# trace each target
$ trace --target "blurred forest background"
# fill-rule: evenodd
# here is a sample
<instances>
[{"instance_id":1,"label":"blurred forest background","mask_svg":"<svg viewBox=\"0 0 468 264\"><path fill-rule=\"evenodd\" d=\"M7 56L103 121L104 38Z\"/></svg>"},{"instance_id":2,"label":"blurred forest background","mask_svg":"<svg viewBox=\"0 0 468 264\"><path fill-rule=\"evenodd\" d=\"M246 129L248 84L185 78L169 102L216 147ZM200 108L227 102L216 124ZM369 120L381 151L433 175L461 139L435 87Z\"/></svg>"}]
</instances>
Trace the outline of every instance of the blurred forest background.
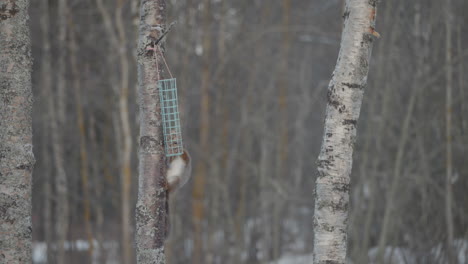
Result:
<instances>
[{"instance_id":1,"label":"blurred forest background","mask_svg":"<svg viewBox=\"0 0 468 264\"><path fill-rule=\"evenodd\" d=\"M166 59L178 84L184 140L194 159L194 178L171 199L171 235L166 248L169 263L189 263L193 254L202 254L204 263L310 263L313 241L315 163L322 139L327 89L339 50L344 0L236 0L167 0L169 22L179 22L166 38ZM448 252L454 252L458 259L453 263L468 263L468 89L468 25L468 1L396 0L380 2L376 29L382 36L375 42L354 155L348 242L350 263L373 263L377 247L385 249L385 263L447 263ZM139 14L139 0L33 0L30 9L34 64L33 83L35 100L33 117L34 150L37 161L33 174L33 228L35 263L55 263L63 255L67 263L131 263L135 256L133 242L134 218L137 190L138 115L136 50ZM192 207L195 201L203 201L203 210L195 212ZM202 243L193 243L195 236L201 237ZM201 220L199 229L193 226L197 219ZM65 241L64 249L56 244Z\"/></svg>"}]
</instances>

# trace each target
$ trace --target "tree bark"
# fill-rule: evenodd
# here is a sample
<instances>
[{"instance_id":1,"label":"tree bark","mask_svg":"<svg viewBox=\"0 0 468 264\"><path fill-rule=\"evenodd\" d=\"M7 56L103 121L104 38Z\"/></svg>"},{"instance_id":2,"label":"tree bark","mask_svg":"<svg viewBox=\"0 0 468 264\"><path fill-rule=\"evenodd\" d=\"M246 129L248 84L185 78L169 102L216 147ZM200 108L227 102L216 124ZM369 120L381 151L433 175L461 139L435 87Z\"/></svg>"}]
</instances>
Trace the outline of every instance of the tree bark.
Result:
<instances>
[{"instance_id":1,"label":"tree bark","mask_svg":"<svg viewBox=\"0 0 468 264\"><path fill-rule=\"evenodd\" d=\"M321 150L318 159L318 175L316 181L314 227L314 263L320 264L331 263L345 263L347 247L347 227L349 202L350 176L352 165L352 156L356 134L357 123L360 112L364 89L366 85L372 47L374 36L378 35L374 30L377 1L361 0L347 0L344 16L344 27L337 64L328 88L326 114L324 133Z\"/></svg>"},{"instance_id":2,"label":"tree bark","mask_svg":"<svg viewBox=\"0 0 468 264\"><path fill-rule=\"evenodd\" d=\"M153 43L163 32L166 27L166 0L142 0L140 12L140 28L138 50L138 73L140 116L139 159L139 175L138 198L136 210L136 239L137 263L142 264L165 264L164 244L166 229L166 190L165 185L166 165L166 159L164 154L159 94L155 85L160 77L162 66L162 58L154 59L154 51L147 48L153 48Z\"/></svg>"},{"instance_id":3,"label":"tree bark","mask_svg":"<svg viewBox=\"0 0 468 264\"><path fill-rule=\"evenodd\" d=\"M0 147L0 263L16 264L32 262L32 236L31 203L32 172L35 161L32 149L32 103L33 99L31 77L32 64L30 34L28 25L29 19L28 12L29 0L0 0Z\"/></svg>"}]
</instances>

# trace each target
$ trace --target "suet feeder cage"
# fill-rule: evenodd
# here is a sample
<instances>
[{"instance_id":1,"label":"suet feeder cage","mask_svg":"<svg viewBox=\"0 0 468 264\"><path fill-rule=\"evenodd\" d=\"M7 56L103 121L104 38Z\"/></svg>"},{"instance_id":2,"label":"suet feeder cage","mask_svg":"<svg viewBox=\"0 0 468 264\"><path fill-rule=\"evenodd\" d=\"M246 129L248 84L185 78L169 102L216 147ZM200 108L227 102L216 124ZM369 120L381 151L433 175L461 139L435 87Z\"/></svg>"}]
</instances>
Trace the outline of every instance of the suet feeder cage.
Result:
<instances>
[{"instance_id":1,"label":"suet feeder cage","mask_svg":"<svg viewBox=\"0 0 468 264\"><path fill-rule=\"evenodd\" d=\"M157 87L160 93L161 111L163 126L163 132L165 149L165 153L167 157L182 155L183 151L183 146L178 104L177 87L175 78L158 80Z\"/></svg>"}]
</instances>

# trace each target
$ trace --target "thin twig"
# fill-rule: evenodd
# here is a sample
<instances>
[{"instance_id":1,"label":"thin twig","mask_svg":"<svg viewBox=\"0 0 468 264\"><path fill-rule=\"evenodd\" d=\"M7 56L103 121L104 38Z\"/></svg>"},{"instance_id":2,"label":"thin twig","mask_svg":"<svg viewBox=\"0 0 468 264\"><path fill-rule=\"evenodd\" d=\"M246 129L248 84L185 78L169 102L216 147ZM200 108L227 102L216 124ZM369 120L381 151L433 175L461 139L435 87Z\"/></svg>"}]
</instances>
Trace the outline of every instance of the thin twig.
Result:
<instances>
[{"instance_id":1,"label":"thin twig","mask_svg":"<svg viewBox=\"0 0 468 264\"><path fill-rule=\"evenodd\" d=\"M165 30L161 36L154 42L154 46L158 45L166 35L170 32L172 28L177 22L178 21L173 21L169 26L167 30Z\"/></svg>"}]
</instances>

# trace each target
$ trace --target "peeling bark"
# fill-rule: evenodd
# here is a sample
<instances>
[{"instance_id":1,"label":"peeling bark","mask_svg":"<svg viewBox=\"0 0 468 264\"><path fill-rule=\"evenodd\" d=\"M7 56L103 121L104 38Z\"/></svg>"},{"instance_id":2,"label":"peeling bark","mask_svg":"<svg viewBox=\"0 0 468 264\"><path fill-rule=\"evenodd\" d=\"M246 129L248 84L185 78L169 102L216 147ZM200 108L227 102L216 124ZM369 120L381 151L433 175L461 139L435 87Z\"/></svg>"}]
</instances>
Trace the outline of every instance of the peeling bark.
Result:
<instances>
[{"instance_id":1,"label":"peeling bark","mask_svg":"<svg viewBox=\"0 0 468 264\"><path fill-rule=\"evenodd\" d=\"M32 104L33 100L31 78L32 63L30 38L28 25L29 19L28 12L29 0L0 0L0 147L0 263L19 264L32 262L32 239L31 202L32 172L35 161L32 149Z\"/></svg>"},{"instance_id":2,"label":"peeling bark","mask_svg":"<svg viewBox=\"0 0 468 264\"><path fill-rule=\"evenodd\" d=\"M347 250L347 230L349 199L349 188L352 165L352 156L356 135L356 129L363 97L364 89L366 85L373 40L374 36L378 36L374 29L375 24L376 2L367 0L347 0L344 18L344 26L337 64L328 88L326 115L323 141L318 160L318 175L316 181L314 227L314 263L320 264L331 263L345 263Z\"/></svg>"},{"instance_id":3,"label":"peeling bark","mask_svg":"<svg viewBox=\"0 0 468 264\"><path fill-rule=\"evenodd\" d=\"M147 50L152 47L152 43L162 34L162 30L166 28L165 21L166 4L164 0L142 0L140 12L140 28L138 48L138 70L140 117L139 160L139 175L138 198L136 210L136 238L137 264L161 264L165 263L164 245L166 225L166 190L165 185L166 165L166 159L164 154L159 94L156 87L156 83L160 77L161 72L157 72L163 68L162 57L155 61L153 50Z\"/></svg>"}]
</instances>

